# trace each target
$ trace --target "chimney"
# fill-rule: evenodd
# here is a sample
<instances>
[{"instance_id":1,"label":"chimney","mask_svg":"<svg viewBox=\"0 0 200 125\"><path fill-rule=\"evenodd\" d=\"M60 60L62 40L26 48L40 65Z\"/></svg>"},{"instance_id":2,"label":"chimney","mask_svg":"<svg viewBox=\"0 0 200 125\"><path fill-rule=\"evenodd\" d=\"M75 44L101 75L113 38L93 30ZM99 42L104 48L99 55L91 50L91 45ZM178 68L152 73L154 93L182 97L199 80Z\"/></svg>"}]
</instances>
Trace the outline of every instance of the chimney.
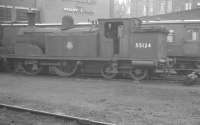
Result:
<instances>
[{"instance_id":1,"label":"chimney","mask_svg":"<svg viewBox=\"0 0 200 125\"><path fill-rule=\"evenodd\" d=\"M62 29L67 29L74 25L74 21L73 17L69 16L64 16L62 19Z\"/></svg>"},{"instance_id":2,"label":"chimney","mask_svg":"<svg viewBox=\"0 0 200 125\"><path fill-rule=\"evenodd\" d=\"M36 18L35 20L36 16L36 13L34 11L30 10L27 12L28 21L28 25L31 26L35 26Z\"/></svg>"}]
</instances>

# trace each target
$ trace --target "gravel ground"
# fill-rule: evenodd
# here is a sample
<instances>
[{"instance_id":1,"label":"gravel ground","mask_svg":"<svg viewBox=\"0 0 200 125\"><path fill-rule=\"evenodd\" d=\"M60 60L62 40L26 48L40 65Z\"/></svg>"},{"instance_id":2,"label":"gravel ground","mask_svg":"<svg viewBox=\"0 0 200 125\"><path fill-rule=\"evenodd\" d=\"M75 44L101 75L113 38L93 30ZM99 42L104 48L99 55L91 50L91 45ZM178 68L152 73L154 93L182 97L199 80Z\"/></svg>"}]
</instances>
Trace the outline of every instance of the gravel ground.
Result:
<instances>
[{"instance_id":1,"label":"gravel ground","mask_svg":"<svg viewBox=\"0 0 200 125\"><path fill-rule=\"evenodd\" d=\"M79 125L75 123L77 122L74 122L66 121L59 119L57 119L53 117L46 116L40 115L40 116L32 114L27 112L22 112L24 113L20 112L20 113L18 112L5 109L0 109L0 125Z\"/></svg>"},{"instance_id":2,"label":"gravel ground","mask_svg":"<svg viewBox=\"0 0 200 125\"><path fill-rule=\"evenodd\" d=\"M200 85L192 86L184 86L177 84L158 82L158 81L150 83L145 82L140 84L129 81L119 80L112 81L92 79L61 78L54 76L37 76L33 77L14 74L0 74L0 102L8 104L14 104L30 108L41 109L47 111L80 117L82 117L104 122L110 122L119 125L200 125Z\"/></svg>"}]
</instances>

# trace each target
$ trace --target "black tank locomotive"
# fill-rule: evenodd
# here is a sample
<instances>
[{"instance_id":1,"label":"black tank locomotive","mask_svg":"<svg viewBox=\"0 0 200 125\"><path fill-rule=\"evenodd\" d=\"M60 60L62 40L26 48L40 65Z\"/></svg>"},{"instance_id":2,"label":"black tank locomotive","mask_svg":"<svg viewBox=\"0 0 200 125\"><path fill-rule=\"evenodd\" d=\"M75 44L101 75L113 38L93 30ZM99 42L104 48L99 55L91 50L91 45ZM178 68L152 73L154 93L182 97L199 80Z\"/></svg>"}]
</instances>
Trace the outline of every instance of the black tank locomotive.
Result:
<instances>
[{"instance_id":1,"label":"black tank locomotive","mask_svg":"<svg viewBox=\"0 0 200 125\"><path fill-rule=\"evenodd\" d=\"M141 21L135 18L111 19L99 19L98 24L88 25L74 25L73 20L66 18L67 20L61 28L43 28L32 25L25 27L19 28L13 47L13 51L6 54L2 54L2 56L10 66L11 65L17 70L22 70L29 74L39 74L44 68L49 70L49 72L62 76L71 76L78 72L87 73L100 73L105 78L109 79L113 78L118 74L129 74L134 80L141 80L146 78L160 69L163 69L167 61L167 49L166 40L168 32L166 29L158 27L141 27Z\"/></svg>"}]
</instances>

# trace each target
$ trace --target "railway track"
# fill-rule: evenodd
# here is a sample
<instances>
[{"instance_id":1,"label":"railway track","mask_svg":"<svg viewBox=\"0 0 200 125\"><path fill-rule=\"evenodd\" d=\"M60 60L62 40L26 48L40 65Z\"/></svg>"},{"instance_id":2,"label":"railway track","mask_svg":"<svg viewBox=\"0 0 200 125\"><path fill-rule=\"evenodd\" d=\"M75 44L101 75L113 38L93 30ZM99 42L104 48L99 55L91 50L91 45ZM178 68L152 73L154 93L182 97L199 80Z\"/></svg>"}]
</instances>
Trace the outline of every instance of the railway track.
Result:
<instances>
[{"instance_id":1,"label":"railway track","mask_svg":"<svg viewBox=\"0 0 200 125\"><path fill-rule=\"evenodd\" d=\"M175 84L184 84L187 79L186 80L186 76L173 74L162 74L160 75L152 76L151 79L147 79L143 81L146 83L158 82L162 82L172 84L172 83ZM68 78L66 77L68 79L85 79L102 80L107 80L103 78L98 74L78 74L76 75ZM123 76L124 75L121 75L117 76L117 77L113 79L109 79L109 81L123 81L121 82L132 81L137 83L141 83L139 81L135 81L129 77L127 76L129 75ZM48 78L49 74L44 73L46 74L40 74L40 76L47 76ZM194 84L198 83L199 81L200 83L200 79L198 77L198 79ZM55 78L60 76L53 75ZM16 74L18 74L18 72L13 73ZM28 75L26 74L24 75L30 76L32 75ZM21 73L22 75L24 74L22 73ZM37 77L39 76L34 76ZM52 78L52 75L51 76Z\"/></svg>"},{"instance_id":2,"label":"railway track","mask_svg":"<svg viewBox=\"0 0 200 125\"><path fill-rule=\"evenodd\" d=\"M186 76L179 76L171 74L169 75L167 75L163 74L165 75L155 76L151 77L151 79L147 79L142 81L148 82L161 81L171 83L175 83L177 84L182 83L186 80ZM71 77L71 79L75 79L77 78L84 79L88 79L88 78L92 79L96 80L94 79L100 80L98 79L107 80L101 77L102 76L91 74L93 75L89 74L85 74L75 77ZM133 81L134 83L134 80L129 77L125 76L126 77L122 76L119 76L113 79L109 79L109 81ZM140 81L135 81L138 82Z\"/></svg>"},{"instance_id":3,"label":"railway track","mask_svg":"<svg viewBox=\"0 0 200 125\"><path fill-rule=\"evenodd\" d=\"M31 109L13 105L9 105L0 103L0 125L56 125L54 124L59 125L116 125L111 123L100 122L83 118L76 117L65 115L52 113L44 111Z\"/></svg>"}]
</instances>

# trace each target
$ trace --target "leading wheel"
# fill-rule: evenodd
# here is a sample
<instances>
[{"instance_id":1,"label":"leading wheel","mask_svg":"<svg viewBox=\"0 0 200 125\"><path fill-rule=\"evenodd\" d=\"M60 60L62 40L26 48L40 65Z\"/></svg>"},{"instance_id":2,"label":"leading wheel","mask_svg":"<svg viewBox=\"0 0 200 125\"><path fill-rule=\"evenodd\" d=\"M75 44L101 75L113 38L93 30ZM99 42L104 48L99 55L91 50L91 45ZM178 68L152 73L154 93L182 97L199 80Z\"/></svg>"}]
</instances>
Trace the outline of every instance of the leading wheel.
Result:
<instances>
[{"instance_id":1,"label":"leading wheel","mask_svg":"<svg viewBox=\"0 0 200 125\"><path fill-rule=\"evenodd\" d=\"M106 79L113 79L117 74L117 68L116 70L117 66L116 68L113 64L107 64L103 66L101 71L101 75Z\"/></svg>"},{"instance_id":2,"label":"leading wheel","mask_svg":"<svg viewBox=\"0 0 200 125\"><path fill-rule=\"evenodd\" d=\"M133 78L135 80L140 81L141 80L145 80L143 79L147 78L148 74L148 69L144 68L132 68L129 73L132 79Z\"/></svg>"},{"instance_id":3,"label":"leading wheel","mask_svg":"<svg viewBox=\"0 0 200 125\"><path fill-rule=\"evenodd\" d=\"M78 66L78 65L76 61L70 61L66 62L61 62L59 66L54 66L53 69L55 73L59 76L65 77L69 77L75 74L77 70Z\"/></svg>"}]
</instances>

